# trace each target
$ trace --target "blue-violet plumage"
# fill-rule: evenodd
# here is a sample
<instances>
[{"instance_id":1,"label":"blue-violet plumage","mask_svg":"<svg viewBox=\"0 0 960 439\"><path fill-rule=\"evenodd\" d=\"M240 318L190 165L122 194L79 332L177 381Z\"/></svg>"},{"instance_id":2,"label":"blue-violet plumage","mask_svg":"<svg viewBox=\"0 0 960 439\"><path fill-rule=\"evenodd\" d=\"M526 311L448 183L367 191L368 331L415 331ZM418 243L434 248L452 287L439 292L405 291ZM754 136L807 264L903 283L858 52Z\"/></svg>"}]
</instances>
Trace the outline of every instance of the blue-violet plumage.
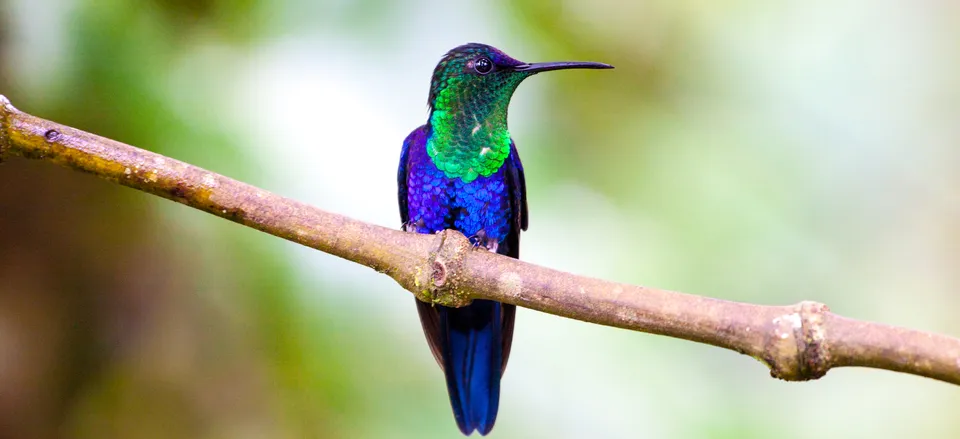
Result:
<instances>
[{"instance_id":1,"label":"blue-violet plumage","mask_svg":"<svg viewBox=\"0 0 960 439\"><path fill-rule=\"evenodd\" d=\"M429 234L452 228L461 231L477 248L519 258L519 234L528 224L524 172L515 146L507 129L507 112L511 95L525 78L542 71L576 68L610 68L607 64L574 62L526 64L490 46L472 43L450 50L440 61L434 71L429 96L430 115L426 124L414 130L403 143L398 174L398 199L404 231ZM485 436L492 428L497 416L500 392L500 378L505 368L511 347L515 313L514 305L485 300L476 300L467 306L454 308L417 301L417 308L428 345L444 372L451 404L458 427L466 436L476 431Z\"/></svg>"}]
</instances>

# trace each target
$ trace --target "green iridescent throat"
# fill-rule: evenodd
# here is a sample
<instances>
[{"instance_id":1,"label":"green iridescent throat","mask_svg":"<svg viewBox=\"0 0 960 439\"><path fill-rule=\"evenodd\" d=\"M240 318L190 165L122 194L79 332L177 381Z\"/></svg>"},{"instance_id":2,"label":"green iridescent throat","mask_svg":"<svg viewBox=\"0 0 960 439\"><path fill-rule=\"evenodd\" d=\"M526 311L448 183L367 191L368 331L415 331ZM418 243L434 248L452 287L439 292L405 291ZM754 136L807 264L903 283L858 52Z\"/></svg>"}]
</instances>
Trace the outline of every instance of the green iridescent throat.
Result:
<instances>
[{"instance_id":1,"label":"green iridescent throat","mask_svg":"<svg viewBox=\"0 0 960 439\"><path fill-rule=\"evenodd\" d=\"M509 154L511 141L507 125L507 108L513 92L526 75L504 73L495 77L466 76L449 78L437 95L429 121L432 127L432 134L426 144L427 151L435 166L451 178L459 178L468 183L482 176L490 176L501 168Z\"/></svg>"}]
</instances>

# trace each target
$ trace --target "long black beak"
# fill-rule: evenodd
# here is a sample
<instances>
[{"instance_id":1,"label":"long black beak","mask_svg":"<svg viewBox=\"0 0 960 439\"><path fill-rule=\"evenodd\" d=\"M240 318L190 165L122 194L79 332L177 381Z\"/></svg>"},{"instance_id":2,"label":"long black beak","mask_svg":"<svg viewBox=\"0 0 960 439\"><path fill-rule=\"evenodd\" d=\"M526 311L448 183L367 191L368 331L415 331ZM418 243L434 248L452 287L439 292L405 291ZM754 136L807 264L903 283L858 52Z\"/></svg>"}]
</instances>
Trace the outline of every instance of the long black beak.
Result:
<instances>
[{"instance_id":1,"label":"long black beak","mask_svg":"<svg viewBox=\"0 0 960 439\"><path fill-rule=\"evenodd\" d=\"M513 71L519 71L533 73L537 73L547 71L566 69L611 69L615 67L607 64L596 62L545 62L543 63L535 63L523 64L513 67Z\"/></svg>"}]
</instances>

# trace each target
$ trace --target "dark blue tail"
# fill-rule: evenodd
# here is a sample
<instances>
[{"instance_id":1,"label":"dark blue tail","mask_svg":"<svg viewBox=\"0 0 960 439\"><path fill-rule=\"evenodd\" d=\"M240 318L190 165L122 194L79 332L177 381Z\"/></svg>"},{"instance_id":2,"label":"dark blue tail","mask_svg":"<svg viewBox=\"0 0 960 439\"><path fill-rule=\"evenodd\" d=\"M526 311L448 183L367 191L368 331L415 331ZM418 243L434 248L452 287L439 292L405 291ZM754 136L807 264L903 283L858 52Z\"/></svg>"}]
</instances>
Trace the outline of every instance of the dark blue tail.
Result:
<instances>
[{"instance_id":1,"label":"dark blue tail","mask_svg":"<svg viewBox=\"0 0 960 439\"><path fill-rule=\"evenodd\" d=\"M503 353L502 326L502 304L494 301L476 300L470 305L460 308L437 307L441 337L441 354L450 400L458 426L464 434L469 435L475 430L485 436L493 427L498 410Z\"/></svg>"}]
</instances>

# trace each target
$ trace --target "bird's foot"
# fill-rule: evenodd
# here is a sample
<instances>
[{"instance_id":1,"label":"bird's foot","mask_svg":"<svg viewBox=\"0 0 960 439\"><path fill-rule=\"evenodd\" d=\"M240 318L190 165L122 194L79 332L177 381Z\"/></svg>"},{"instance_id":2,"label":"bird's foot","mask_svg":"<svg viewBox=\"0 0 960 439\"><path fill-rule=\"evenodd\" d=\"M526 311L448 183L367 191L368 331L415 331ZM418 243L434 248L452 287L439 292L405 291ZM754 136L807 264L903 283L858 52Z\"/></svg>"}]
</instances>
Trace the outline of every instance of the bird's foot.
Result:
<instances>
[{"instance_id":1,"label":"bird's foot","mask_svg":"<svg viewBox=\"0 0 960 439\"><path fill-rule=\"evenodd\" d=\"M489 251L496 252L498 248L499 242L497 239L487 236L486 231L481 229L474 235L469 238L474 248L478 248L482 247Z\"/></svg>"},{"instance_id":2,"label":"bird's foot","mask_svg":"<svg viewBox=\"0 0 960 439\"><path fill-rule=\"evenodd\" d=\"M419 233L419 230L425 227L425 224L422 218L416 221L417 222L409 221L401 225L401 230L408 232Z\"/></svg>"}]
</instances>

